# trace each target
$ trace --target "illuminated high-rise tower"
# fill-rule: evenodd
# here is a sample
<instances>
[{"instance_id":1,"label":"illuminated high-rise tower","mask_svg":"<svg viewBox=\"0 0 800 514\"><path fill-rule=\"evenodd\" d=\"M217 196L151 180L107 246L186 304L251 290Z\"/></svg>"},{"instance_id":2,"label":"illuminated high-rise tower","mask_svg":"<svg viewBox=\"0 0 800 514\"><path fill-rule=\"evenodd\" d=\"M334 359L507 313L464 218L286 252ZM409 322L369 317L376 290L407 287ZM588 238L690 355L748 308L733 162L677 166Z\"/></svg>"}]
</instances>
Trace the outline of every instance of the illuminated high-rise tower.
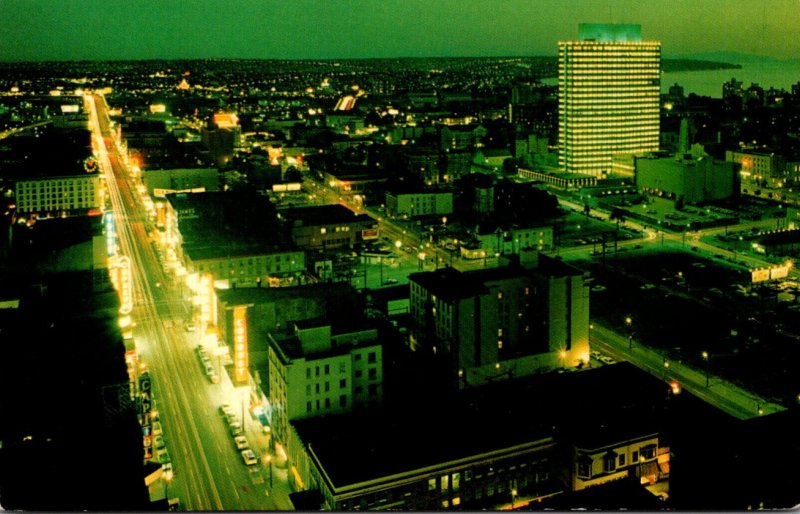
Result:
<instances>
[{"instance_id":1,"label":"illuminated high-rise tower","mask_svg":"<svg viewBox=\"0 0 800 514\"><path fill-rule=\"evenodd\" d=\"M614 154L636 154L659 150L660 102L660 41L642 41L640 25L620 24L579 24L580 41L559 42L559 165L563 171L605 177L611 169Z\"/></svg>"}]
</instances>

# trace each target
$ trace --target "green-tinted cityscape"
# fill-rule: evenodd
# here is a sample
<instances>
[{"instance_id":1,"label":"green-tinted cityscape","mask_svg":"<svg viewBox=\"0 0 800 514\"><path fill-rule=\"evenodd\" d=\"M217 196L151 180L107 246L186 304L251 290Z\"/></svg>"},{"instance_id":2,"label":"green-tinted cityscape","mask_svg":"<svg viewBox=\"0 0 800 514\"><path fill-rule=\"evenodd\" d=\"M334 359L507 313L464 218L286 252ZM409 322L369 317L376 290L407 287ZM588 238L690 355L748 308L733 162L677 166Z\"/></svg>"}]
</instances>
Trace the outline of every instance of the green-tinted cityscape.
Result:
<instances>
[{"instance_id":1,"label":"green-tinted cityscape","mask_svg":"<svg viewBox=\"0 0 800 514\"><path fill-rule=\"evenodd\" d=\"M648 9L630 1L500 2L493 11L484 2L281 2L237 0L227 4L94 1L11 0L0 7L11 44L0 50L0 389L0 504L4 509L44 511L503 510L740 510L793 508L799 504L800 377L800 49L786 39L796 4L777 0L769 9L743 2L677 2ZM748 26L732 37L719 36L749 15Z\"/></svg>"}]
</instances>

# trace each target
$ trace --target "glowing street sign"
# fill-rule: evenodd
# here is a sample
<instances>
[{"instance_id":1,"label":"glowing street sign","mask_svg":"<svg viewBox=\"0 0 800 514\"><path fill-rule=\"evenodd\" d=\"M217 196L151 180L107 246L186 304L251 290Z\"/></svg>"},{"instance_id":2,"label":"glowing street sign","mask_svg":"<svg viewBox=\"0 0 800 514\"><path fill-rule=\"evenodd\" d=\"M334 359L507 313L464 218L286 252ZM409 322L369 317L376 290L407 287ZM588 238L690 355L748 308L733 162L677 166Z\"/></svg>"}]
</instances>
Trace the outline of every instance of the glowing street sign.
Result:
<instances>
[{"instance_id":1,"label":"glowing street sign","mask_svg":"<svg viewBox=\"0 0 800 514\"><path fill-rule=\"evenodd\" d=\"M133 294L131 262L129 256L122 256L119 260L119 292L121 304L120 311L119 309L120 314L128 314L132 311L133 305Z\"/></svg>"},{"instance_id":2,"label":"glowing street sign","mask_svg":"<svg viewBox=\"0 0 800 514\"><path fill-rule=\"evenodd\" d=\"M103 218L107 249L107 255L111 256L115 255L117 246L116 244L115 221L114 213L111 211L106 211Z\"/></svg>"},{"instance_id":3,"label":"glowing street sign","mask_svg":"<svg viewBox=\"0 0 800 514\"><path fill-rule=\"evenodd\" d=\"M234 352L234 377L236 382L241 384L247 382L248 368L248 350L246 306L236 306L233 311L233 330Z\"/></svg>"}]
</instances>

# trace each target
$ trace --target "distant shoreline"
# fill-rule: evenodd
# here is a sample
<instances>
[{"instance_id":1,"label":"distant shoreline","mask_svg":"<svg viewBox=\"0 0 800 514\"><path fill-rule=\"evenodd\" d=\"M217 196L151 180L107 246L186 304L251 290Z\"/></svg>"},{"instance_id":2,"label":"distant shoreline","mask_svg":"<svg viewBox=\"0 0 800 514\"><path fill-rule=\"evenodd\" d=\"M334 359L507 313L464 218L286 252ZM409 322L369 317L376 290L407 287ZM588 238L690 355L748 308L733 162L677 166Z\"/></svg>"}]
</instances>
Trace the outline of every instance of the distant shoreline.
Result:
<instances>
[{"instance_id":1,"label":"distant shoreline","mask_svg":"<svg viewBox=\"0 0 800 514\"><path fill-rule=\"evenodd\" d=\"M733 69L742 69L742 65L732 63L711 61L688 59L662 59L662 72L666 73L677 72L702 71Z\"/></svg>"}]
</instances>

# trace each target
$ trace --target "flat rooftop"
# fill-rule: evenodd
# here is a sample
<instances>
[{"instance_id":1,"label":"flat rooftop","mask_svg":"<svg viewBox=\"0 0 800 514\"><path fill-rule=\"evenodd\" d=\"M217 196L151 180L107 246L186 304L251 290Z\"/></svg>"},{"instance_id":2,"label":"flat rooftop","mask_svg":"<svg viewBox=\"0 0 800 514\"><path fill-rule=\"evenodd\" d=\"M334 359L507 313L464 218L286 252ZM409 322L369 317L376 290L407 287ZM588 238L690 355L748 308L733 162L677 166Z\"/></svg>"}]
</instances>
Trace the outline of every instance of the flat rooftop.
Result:
<instances>
[{"instance_id":1,"label":"flat rooftop","mask_svg":"<svg viewBox=\"0 0 800 514\"><path fill-rule=\"evenodd\" d=\"M424 468L522 444L555 438L571 440L584 447L597 447L636 436L649 434L662 425L668 385L627 363L618 364L580 372L534 376L504 381L460 393L456 396L415 403L413 410L385 407L362 412L293 421L293 425L306 446L312 449L334 486L340 487Z\"/></svg>"}]
</instances>

